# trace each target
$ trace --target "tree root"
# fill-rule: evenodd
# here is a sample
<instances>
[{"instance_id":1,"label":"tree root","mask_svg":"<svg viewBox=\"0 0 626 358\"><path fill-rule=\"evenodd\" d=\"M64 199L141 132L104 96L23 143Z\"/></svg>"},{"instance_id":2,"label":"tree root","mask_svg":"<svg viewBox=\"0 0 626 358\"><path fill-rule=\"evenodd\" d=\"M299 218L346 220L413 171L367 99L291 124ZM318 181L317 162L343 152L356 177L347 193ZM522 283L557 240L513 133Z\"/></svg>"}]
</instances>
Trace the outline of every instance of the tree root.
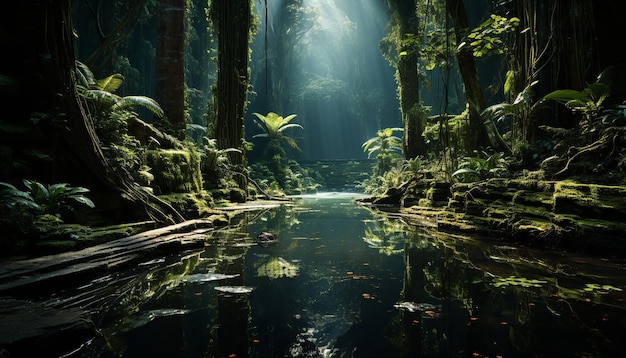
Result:
<instances>
[{"instance_id":1,"label":"tree root","mask_svg":"<svg viewBox=\"0 0 626 358\"><path fill-rule=\"evenodd\" d=\"M586 146L582 147L570 147L568 152L577 151L568 160L564 168L558 172L554 174L554 178L561 178L570 171L572 165L577 159L583 155L595 152L602 149L610 143L609 135L605 133L601 138L594 142Z\"/></svg>"}]
</instances>

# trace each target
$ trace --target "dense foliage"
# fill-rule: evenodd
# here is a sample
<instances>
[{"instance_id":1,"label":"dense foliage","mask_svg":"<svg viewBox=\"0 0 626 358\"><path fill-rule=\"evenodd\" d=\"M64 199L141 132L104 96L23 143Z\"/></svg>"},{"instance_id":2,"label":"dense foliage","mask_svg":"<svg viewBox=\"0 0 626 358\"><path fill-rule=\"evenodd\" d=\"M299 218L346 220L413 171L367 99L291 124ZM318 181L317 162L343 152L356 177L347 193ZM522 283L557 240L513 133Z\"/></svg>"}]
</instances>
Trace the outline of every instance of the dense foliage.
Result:
<instances>
[{"instance_id":1,"label":"dense foliage","mask_svg":"<svg viewBox=\"0 0 626 358\"><path fill-rule=\"evenodd\" d=\"M51 188L90 188L80 195L110 212L90 212L95 222L117 217L119 212L131 213L129 220L151 218L165 224L206 213L206 205L224 200L244 201L266 193L296 193L319 188L319 174L308 171L300 162L333 159L377 159L369 180L360 184L368 193L416 193L415 182L428 177L448 184L524 176L549 180L568 179L624 185L624 68L619 55L625 41L610 21L598 21L596 16L612 14L615 5L586 3L564 4L556 2L540 6L529 0L485 1L467 8L461 0L364 1L355 7L341 1L256 2L251 0L78 2L73 9L66 0L58 0L49 8L24 3L24 13L34 13L21 37L7 41L10 55L0 83L7 104L20 107L17 114L0 122L3 194L16 216L31 217L36 207L19 185L25 183L50 183ZM184 200L193 208L170 205L190 192L198 201ZM176 9L176 17L163 16L168 5ZM291 123L296 114L283 117L275 113L298 113L299 124ZM18 23L5 22L7 33ZM23 46L32 46L33 51L17 51ZM249 131L256 123L262 132Z\"/></svg>"}]
</instances>

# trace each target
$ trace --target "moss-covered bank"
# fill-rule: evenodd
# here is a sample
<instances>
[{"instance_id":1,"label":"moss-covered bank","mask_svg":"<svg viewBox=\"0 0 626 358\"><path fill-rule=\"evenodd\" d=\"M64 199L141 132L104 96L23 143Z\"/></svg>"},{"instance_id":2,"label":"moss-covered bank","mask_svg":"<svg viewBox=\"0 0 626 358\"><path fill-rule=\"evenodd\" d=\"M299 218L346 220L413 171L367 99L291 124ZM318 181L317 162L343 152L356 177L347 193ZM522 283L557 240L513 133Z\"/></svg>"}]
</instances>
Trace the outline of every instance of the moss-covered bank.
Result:
<instances>
[{"instance_id":1,"label":"moss-covered bank","mask_svg":"<svg viewBox=\"0 0 626 358\"><path fill-rule=\"evenodd\" d=\"M594 253L626 254L626 187L583 183L570 180L564 181L553 181L522 178L516 179L505 179L499 178L473 183L457 183L452 185L432 179L424 179L410 183L402 194L400 214L419 225L429 221L440 231L456 231L484 235L490 238L510 241L539 247L578 250ZM378 198L367 203L384 209L385 198Z\"/></svg>"}]
</instances>

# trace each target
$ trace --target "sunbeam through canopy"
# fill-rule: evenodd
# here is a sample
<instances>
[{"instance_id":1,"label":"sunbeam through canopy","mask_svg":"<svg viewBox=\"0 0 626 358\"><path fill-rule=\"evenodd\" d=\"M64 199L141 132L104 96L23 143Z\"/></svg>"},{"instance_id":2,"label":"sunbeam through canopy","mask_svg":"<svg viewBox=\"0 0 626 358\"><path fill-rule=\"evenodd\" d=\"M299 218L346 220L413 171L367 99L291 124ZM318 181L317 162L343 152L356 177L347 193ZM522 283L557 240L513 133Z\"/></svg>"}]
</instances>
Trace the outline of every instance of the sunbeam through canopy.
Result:
<instances>
[{"instance_id":1,"label":"sunbeam through canopy","mask_svg":"<svg viewBox=\"0 0 626 358\"><path fill-rule=\"evenodd\" d=\"M376 0L304 0L297 6L279 2L268 1L268 13L266 18L261 8L259 15L261 23L253 48L252 80L256 95L251 100L249 113L257 112L266 113L272 111L282 115L297 114L295 121L305 129L294 134L303 152L294 153L301 160L332 160L365 158L361 144L374 135L379 128L401 125L394 79L394 70L382 56L378 48L378 42L383 38L388 14L383 2Z\"/></svg>"}]
</instances>

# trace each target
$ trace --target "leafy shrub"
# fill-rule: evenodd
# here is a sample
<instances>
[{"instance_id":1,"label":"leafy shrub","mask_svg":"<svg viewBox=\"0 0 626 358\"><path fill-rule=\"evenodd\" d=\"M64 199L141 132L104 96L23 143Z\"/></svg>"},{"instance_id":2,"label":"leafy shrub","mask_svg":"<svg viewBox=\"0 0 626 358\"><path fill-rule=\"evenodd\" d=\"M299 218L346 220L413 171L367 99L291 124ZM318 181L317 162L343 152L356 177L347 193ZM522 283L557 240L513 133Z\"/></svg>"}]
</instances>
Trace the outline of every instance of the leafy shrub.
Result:
<instances>
[{"instance_id":1,"label":"leafy shrub","mask_svg":"<svg viewBox=\"0 0 626 358\"><path fill-rule=\"evenodd\" d=\"M92 208L96 207L92 200L84 195L90 191L83 187L73 187L66 183L60 183L48 185L26 179L22 181L26 190L22 190L9 183L0 182L0 223L3 228L4 238L0 244L11 247L18 244L30 235L36 235L48 231L59 224L63 223L63 215L74 210L75 206L82 205Z\"/></svg>"},{"instance_id":2,"label":"leafy shrub","mask_svg":"<svg viewBox=\"0 0 626 358\"><path fill-rule=\"evenodd\" d=\"M464 161L459 164L459 168L451 176L463 182L468 182L496 177L504 177L509 174L508 165L501 153L495 153L491 155L484 155L484 157L477 156L473 157L467 157Z\"/></svg>"}]
</instances>

